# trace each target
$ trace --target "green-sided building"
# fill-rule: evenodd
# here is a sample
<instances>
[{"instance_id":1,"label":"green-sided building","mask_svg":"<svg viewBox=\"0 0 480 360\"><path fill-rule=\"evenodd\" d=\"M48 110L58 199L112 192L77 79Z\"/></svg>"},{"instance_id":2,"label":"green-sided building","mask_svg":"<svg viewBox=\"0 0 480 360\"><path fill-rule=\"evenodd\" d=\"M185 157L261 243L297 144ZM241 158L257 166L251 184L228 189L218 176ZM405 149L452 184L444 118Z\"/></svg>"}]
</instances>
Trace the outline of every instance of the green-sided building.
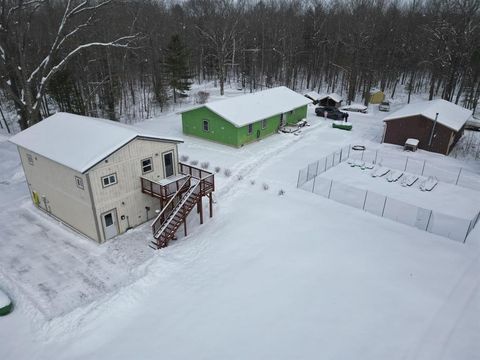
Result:
<instances>
[{"instance_id":1,"label":"green-sided building","mask_svg":"<svg viewBox=\"0 0 480 360\"><path fill-rule=\"evenodd\" d=\"M280 127L289 124L294 124L307 117L307 106L311 100L285 87L278 87L272 89L212 102L181 112L182 118L183 133L203 138L231 146L240 147L246 144L266 137L277 132Z\"/></svg>"}]
</instances>

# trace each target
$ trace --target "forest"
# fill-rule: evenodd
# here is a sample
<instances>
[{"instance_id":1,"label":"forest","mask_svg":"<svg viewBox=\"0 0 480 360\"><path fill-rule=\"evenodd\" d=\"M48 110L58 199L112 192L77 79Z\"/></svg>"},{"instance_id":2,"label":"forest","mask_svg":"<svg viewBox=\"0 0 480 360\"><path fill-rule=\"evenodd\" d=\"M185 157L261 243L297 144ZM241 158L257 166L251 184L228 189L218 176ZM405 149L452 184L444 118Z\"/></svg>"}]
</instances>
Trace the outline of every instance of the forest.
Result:
<instances>
[{"instance_id":1,"label":"forest","mask_svg":"<svg viewBox=\"0 0 480 360\"><path fill-rule=\"evenodd\" d=\"M132 121L153 116L167 109L182 98L193 83L214 82L222 95L226 86L253 91L284 84L295 90L310 90L342 93L347 100L367 103L369 89L377 86L392 98L401 84L411 93L426 93L429 98L440 97L471 109L476 109L480 95L480 25L478 0L193 0L180 1L146 0L0 0L0 111L0 122L7 112L14 113L20 129L25 129L57 110L118 120Z\"/></svg>"}]
</instances>

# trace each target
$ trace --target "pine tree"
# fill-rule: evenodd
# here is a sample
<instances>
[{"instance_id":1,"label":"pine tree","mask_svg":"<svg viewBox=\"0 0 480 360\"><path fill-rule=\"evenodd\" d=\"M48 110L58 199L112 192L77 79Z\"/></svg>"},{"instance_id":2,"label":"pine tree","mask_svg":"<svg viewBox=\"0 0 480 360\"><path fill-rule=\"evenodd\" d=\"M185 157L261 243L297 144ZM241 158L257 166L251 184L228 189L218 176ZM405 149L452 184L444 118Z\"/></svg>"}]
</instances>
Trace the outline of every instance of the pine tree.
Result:
<instances>
[{"instance_id":1,"label":"pine tree","mask_svg":"<svg viewBox=\"0 0 480 360\"><path fill-rule=\"evenodd\" d=\"M172 36L167 48L167 52L165 62L169 78L169 84L173 91L174 101L176 103L177 92L182 94L186 91L190 90L191 83L190 78L191 78L188 67L188 60L189 54L188 50L181 40L179 35L177 34Z\"/></svg>"}]
</instances>

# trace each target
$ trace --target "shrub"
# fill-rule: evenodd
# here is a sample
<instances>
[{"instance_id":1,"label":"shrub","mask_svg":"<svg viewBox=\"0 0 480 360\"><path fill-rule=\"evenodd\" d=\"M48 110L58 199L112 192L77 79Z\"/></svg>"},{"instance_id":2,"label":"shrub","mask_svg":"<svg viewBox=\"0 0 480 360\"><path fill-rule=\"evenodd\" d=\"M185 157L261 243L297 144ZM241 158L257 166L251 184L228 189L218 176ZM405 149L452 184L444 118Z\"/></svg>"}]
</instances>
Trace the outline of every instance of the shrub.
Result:
<instances>
[{"instance_id":1,"label":"shrub","mask_svg":"<svg viewBox=\"0 0 480 360\"><path fill-rule=\"evenodd\" d=\"M226 169L224 170L224 174L226 177L230 177L232 173L230 169Z\"/></svg>"},{"instance_id":2,"label":"shrub","mask_svg":"<svg viewBox=\"0 0 480 360\"><path fill-rule=\"evenodd\" d=\"M222 169L218 166L214 166L216 167L214 169L216 173L219 173L221 170Z\"/></svg>"},{"instance_id":3,"label":"shrub","mask_svg":"<svg viewBox=\"0 0 480 360\"><path fill-rule=\"evenodd\" d=\"M202 162L200 166L201 166L202 169L208 169L210 164L208 163L210 162Z\"/></svg>"},{"instance_id":4,"label":"shrub","mask_svg":"<svg viewBox=\"0 0 480 360\"><path fill-rule=\"evenodd\" d=\"M190 163L191 165L195 166L200 162L197 160L192 160Z\"/></svg>"},{"instance_id":5,"label":"shrub","mask_svg":"<svg viewBox=\"0 0 480 360\"><path fill-rule=\"evenodd\" d=\"M200 104L204 104L206 103L208 99L210 94L208 92L204 91L198 91L196 95L195 94L195 99L196 103Z\"/></svg>"},{"instance_id":6,"label":"shrub","mask_svg":"<svg viewBox=\"0 0 480 360\"><path fill-rule=\"evenodd\" d=\"M243 175L237 175L237 180L242 180L243 179Z\"/></svg>"},{"instance_id":7,"label":"shrub","mask_svg":"<svg viewBox=\"0 0 480 360\"><path fill-rule=\"evenodd\" d=\"M255 183L255 180L251 180L250 183L251 185L255 185L256 181Z\"/></svg>"},{"instance_id":8,"label":"shrub","mask_svg":"<svg viewBox=\"0 0 480 360\"><path fill-rule=\"evenodd\" d=\"M263 190L265 190L265 191L269 189L269 185L265 183L263 183L262 186Z\"/></svg>"},{"instance_id":9,"label":"shrub","mask_svg":"<svg viewBox=\"0 0 480 360\"><path fill-rule=\"evenodd\" d=\"M188 161L189 157L190 156L184 155L183 154L180 158L181 161L184 162Z\"/></svg>"},{"instance_id":10,"label":"shrub","mask_svg":"<svg viewBox=\"0 0 480 360\"><path fill-rule=\"evenodd\" d=\"M280 189L278 193L279 196L283 196L285 193L286 192L282 189Z\"/></svg>"}]
</instances>

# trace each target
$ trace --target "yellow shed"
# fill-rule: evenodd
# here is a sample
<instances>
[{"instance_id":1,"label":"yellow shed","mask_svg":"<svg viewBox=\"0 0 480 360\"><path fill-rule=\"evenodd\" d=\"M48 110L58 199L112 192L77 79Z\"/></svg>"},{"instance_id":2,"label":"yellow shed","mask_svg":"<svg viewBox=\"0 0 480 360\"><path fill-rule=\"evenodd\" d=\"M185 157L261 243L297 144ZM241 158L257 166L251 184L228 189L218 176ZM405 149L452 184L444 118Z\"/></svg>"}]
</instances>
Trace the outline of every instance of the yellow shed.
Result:
<instances>
[{"instance_id":1,"label":"yellow shed","mask_svg":"<svg viewBox=\"0 0 480 360\"><path fill-rule=\"evenodd\" d=\"M379 104L385 99L385 95L382 91L375 89L377 90L373 90L370 92L370 96L369 103L374 104Z\"/></svg>"}]
</instances>

